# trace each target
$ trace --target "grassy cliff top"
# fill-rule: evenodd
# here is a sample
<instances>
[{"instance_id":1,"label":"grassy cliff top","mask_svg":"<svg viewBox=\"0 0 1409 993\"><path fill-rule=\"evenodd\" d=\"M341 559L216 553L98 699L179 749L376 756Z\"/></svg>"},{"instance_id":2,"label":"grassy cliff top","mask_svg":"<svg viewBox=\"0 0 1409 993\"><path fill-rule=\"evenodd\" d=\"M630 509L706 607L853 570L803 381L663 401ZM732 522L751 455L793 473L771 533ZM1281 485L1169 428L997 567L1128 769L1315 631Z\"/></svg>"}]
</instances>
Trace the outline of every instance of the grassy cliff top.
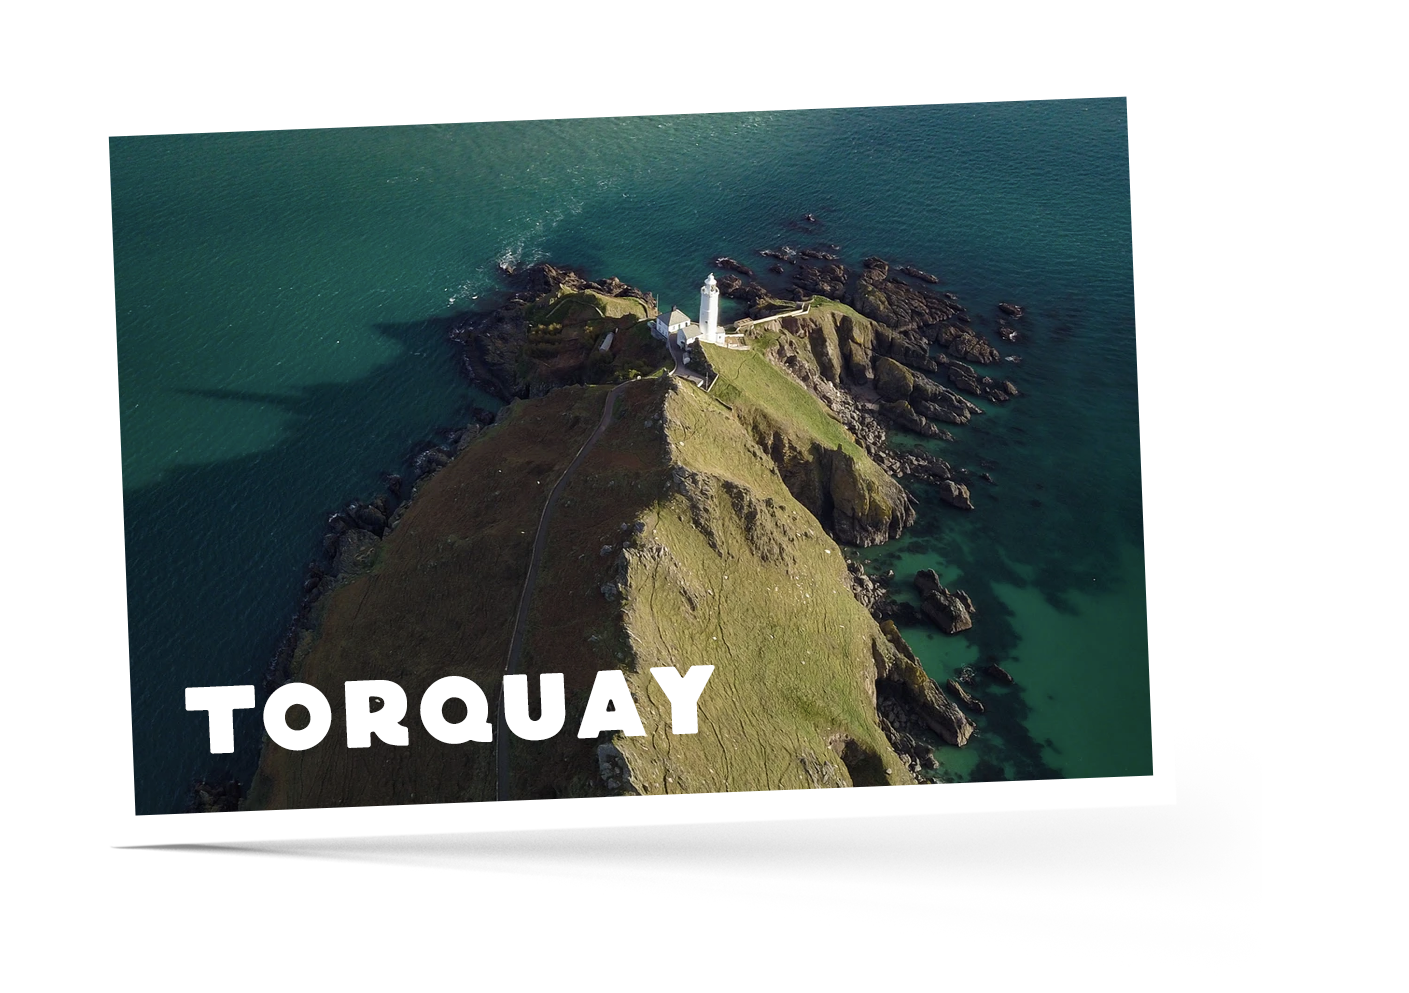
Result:
<instances>
[{"instance_id":1,"label":"grassy cliff top","mask_svg":"<svg viewBox=\"0 0 1409 993\"><path fill-rule=\"evenodd\" d=\"M670 390L662 407L679 483L641 518L645 526L639 548L628 551L624 623L640 672L629 678L640 697L649 738L616 741L643 792L789 788L911 782L880 731L875 718L873 645L878 637L875 622L850 593L842 551L807 510L794 501L773 464L729 411L698 389ZM688 737L667 737L669 706L644 671L654 665L704 665L716 666L700 705L700 734Z\"/></svg>"}]
</instances>

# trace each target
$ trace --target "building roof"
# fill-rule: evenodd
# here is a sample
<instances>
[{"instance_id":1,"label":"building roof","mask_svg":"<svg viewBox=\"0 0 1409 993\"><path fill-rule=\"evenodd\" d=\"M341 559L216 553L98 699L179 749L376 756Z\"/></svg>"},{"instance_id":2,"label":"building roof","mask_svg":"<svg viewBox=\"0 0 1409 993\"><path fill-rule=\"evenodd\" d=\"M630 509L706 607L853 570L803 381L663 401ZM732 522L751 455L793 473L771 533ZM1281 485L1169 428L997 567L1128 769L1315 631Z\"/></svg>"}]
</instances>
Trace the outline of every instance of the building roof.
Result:
<instances>
[{"instance_id":1,"label":"building roof","mask_svg":"<svg viewBox=\"0 0 1409 993\"><path fill-rule=\"evenodd\" d=\"M684 323L689 323L690 318L677 308L673 308L670 313L667 319L667 325L672 327Z\"/></svg>"}]
</instances>

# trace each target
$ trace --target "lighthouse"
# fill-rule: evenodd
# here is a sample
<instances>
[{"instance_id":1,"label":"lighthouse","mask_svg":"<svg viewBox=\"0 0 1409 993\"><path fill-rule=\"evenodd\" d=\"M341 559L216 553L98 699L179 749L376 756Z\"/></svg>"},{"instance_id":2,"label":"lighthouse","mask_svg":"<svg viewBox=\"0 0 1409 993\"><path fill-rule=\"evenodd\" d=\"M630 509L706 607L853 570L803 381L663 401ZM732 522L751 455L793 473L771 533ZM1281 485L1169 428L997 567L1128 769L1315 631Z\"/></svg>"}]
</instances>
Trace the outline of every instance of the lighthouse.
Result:
<instances>
[{"instance_id":1,"label":"lighthouse","mask_svg":"<svg viewBox=\"0 0 1409 993\"><path fill-rule=\"evenodd\" d=\"M714 277L711 272L701 288L699 318L700 336L703 340L712 344L721 344L723 339L719 332L718 324L719 290Z\"/></svg>"}]
</instances>

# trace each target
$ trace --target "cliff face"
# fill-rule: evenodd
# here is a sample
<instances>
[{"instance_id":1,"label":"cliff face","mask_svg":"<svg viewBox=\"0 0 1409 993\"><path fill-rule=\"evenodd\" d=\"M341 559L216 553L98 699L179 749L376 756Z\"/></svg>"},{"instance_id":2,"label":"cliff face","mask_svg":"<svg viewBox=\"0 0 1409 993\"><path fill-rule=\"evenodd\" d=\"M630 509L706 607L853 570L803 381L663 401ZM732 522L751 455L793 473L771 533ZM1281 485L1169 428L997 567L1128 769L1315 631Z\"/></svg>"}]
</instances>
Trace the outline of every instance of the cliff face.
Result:
<instances>
[{"instance_id":1,"label":"cliff face","mask_svg":"<svg viewBox=\"0 0 1409 993\"><path fill-rule=\"evenodd\" d=\"M776 351L766 343L745 352L706 347L706 356L718 376L711 393L729 406L759 447L768 454L793 497L819 519L839 541L862 548L894 539L915 520L912 500L899 483L873 461L851 433L803 383L776 360ZM831 338L832 355L839 354Z\"/></svg>"}]
</instances>

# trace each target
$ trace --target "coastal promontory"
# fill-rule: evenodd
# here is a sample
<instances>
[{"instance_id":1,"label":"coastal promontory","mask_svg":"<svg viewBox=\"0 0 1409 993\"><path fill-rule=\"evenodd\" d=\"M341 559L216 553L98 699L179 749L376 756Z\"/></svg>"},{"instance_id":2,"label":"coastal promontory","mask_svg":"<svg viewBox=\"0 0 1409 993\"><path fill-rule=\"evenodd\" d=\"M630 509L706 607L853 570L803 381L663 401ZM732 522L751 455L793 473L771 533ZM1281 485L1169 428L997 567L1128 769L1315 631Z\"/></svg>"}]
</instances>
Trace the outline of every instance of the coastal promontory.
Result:
<instances>
[{"instance_id":1,"label":"coastal promontory","mask_svg":"<svg viewBox=\"0 0 1409 993\"><path fill-rule=\"evenodd\" d=\"M599 670L623 672L647 733L445 745L408 718L409 745L342 748L339 726L319 746L297 753L266 742L245 809L606 795L912 784L935 768L934 744L964 745L975 724L927 673L884 613L882 593L845 552L894 539L915 521L915 505L901 479L956 486L944 461L890 450L884 432L907 404L916 425L962 424L980 408L930 376L949 364L931 358L921 317L952 321L959 310L933 294L892 300L868 259L867 309L893 317L908 300L907 327L893 327L840 300L813 295L801 315L769 321L765 303L726 346L692 344L688 369L654 332L654 299L618 280L593 281L569 269L540 265L514 275L515 290L492 312L465 316L450 328L468 375L506 404L469 424L373 508L342 513L330 527L329 562L312 571L301 610L270 679L307 681L334 698L348 679L393 679L414 699L447 674L472 678L496 700L521 603L527 604L518 673L563 673L569 712L581 709ZM670 734L670 704L649 676L652 667L714 666L693 735ZM974 612L965 596L932 589L954 631ZM527 569L542 527L542 556L535 577ZM550 516L544 506L559 481L564 482Z\"/></svg>"}]
</instances>

